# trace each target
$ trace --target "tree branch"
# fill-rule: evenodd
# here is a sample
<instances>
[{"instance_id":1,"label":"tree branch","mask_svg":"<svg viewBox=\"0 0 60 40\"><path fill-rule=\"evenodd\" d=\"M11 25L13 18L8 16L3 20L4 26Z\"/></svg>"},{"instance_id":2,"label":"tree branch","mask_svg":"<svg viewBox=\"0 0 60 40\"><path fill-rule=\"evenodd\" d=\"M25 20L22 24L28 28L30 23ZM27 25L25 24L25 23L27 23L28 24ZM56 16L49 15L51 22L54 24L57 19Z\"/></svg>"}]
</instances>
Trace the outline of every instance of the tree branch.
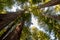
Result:
<instances>
[{"instance_id":1,"label":"tree branch","mask_svg":"<svg viewBox=\"0 0 60 40\"><path fill-rule=\"evenodd\" d=\"M38 6L38 8L43 8L56 5L59 4L60 4L60 0L52 0L44 4Z\"/></svg>"}]
</instances>

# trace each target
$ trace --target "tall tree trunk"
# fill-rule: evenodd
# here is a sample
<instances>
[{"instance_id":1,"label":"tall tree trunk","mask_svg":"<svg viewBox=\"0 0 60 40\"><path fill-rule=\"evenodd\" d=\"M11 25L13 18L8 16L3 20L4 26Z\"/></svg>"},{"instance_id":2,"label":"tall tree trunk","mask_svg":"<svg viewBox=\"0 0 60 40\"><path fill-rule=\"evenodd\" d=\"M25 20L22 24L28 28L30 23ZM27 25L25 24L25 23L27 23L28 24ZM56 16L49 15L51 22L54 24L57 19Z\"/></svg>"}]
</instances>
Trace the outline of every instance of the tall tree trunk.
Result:
<instances>
[{"instance_id":1,"label":"tall tree trunk","mask_svg":"<svg viewBox=\"0 0 60 40\"><path fill-rule=\"evenodd\" d=\"M19 15L20 17L23 12L24 14L24 11L19 11L21 12L10 12L6 14L0 14L0 30L6 26L11 22L17 18Z\"/></svg>"},{"instance_id":2,"label":"tall tree trunk","mask_svg":"<svg viewBox=\"0 0 60 40\"><path fill-rule=\"evenodd\" d=\"M12 32L4 39L2 40L19 40L20 38L21 32L23 28L24 22L25 21L21 21L21 23L17 26L13 32Z\"/></svg>"},{"instance_id":3,"label":"tall tree trunk","mask_svg":"<svg viewBox=\"0 0 60 40\"><path fill-rule=\"evenodd\" d=\"M21 16L21 21L19 25L14 29L16 30L14 30L4 39L2 40L20 40L20 36L22 31L25 20L24 21L23 14L25 13L22 13Z\"/></svg>"},{"instance_id":4,"label":"tall tree trunk","mask_svg":"<svg viewBox=\"0 0 60 40\"><path fill-rule=\"evenodd\" d=\"M39 8L43 8L56 5L59 4L60 4L60 0L52 0L44 4L40 5L39 4Z\"/></svg>"},{"instance_id":5,"label":"tall tree trunk","mask_svg":"<svg viewBox=\"0 0 60 40\"><path fill-rule=\"evenodd\" d=\"M53 6L59 4L60 4L60 0L52 0L44 4L38 6L38 9L48 7ZM46 16L52 18L56 20L60 20L60 16L52 15L48 15L44 14L44 16Z\"/></svg>"},{"instance_id":6,"label":"tall tree trunk","mask_svg":"<svg viewBox=\"0 0 60 40\"><path fill-rule=\"evenodd\" d=\"M8 14L1 15L3 14L0 15L2 18L0 25L1 29L3 28L9 23L14 20L19 16L22 17L22 15L25 11L26 10L19 12L14 12L11 14L12 13ZM0 40L17 40L21 37L20 36L24 23L23 18L19 25L15 28L16 29L12 31L14 32L9 33L9 34L6 38L2 37L4 38L0 38ZM3 25L4 25L4 26L3 27Z\"/></svg>"}]
</instances>

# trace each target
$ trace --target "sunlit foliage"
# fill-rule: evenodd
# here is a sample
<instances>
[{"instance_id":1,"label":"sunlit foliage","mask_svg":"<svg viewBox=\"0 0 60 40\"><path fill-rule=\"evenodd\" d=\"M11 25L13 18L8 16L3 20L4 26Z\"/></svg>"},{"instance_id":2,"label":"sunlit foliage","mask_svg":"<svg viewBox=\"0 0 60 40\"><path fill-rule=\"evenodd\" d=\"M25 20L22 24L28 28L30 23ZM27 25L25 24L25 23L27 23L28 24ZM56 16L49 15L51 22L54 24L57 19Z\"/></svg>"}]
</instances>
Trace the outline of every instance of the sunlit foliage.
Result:
<instances>
[{"instance_id":1,"label":"sunlit foliage","mask_svg":"<svg viewBox=\"0 0 60 40\"><path fill-rule=\"evenodd\" d=\"M20 17L24 19L25 23L24 27L23 27L22 33L20 38L20 40L49 40L50 39L50 36L46 34L48 34L41 31L36 28L34 28L32 27L32 33L29 27L31 23L31 14L33 14L36 17L38 18L38 22L40 26L40 22L42 22L42 25L45 25L46 24L48 27L47 26L49 33L51 33L52 29L54 33L55 39L57 39L57 38L60 39L60 20L57 20L52 17L52 16L56 15L55 12L57 13L57 12L60 12L60 5L56 5L55 8L54 7L52 7L53 9L50 8L48 7L47 10L44 10L46 8L38 9L38 6L37 5L41 5L39 3L42 3L44 4L47 3L48 1L51 1L51 0L15 0L15 1L14 0L0 0L0 14L3 14L6 13L6 10L4 8L6 7L12 7L13 5L14 4L16 3L19 4L19 3L22 3L20 4L21 5L23 9L27 9L26 11L27 11L27 13L25 13L22 15L22 17ZM2 31L0 31L0 37L6 30L3 29ZM18 20L14 23L14 26L18 22ZM26 5L24 6L24 4ZM20 19L21 21L22 19ZM28 26L27 28L26 26ZM54 15L51 14L54 14ZM28 4L29 3L29 5ZM51 10L50 10L51 9ZM52 10L52 11L51 11ZM59 15L58 15L59 16ZM19 19L19 18L18 18ZM44 28L44 27L43 27Z\"/></svg>"},{"instance_id":2,"label":"sunlit foliage","mask_svg":"<svg viewBox=\"0 0 60 40\"><path fill-rule=\"evenodd\" d=\"M21 40L30 40L31 38L30 34L31 36L31 34L29 30L29 27L23 27L22 33L20 39Z\"/></svg>"},{"instance_id":3,"label":"sunlit foliage","mask_svg":"<svg viewBox=\"0 0 60 40\"><path fill-rule=\"evenodd\" d=\"M30 28L26 27L24 27L21 35L20 40L45 40L49 40L49 36L41 31L40 31L36 28L35 27L31 29L33 31L30 31ZM44 38L45 39L43 39L43 38Z\"/></svg>"},{"instance_id":4,"label":"sunlit foliage","mask_svg":"<svg viewBox=\"0 0 60 40\"><path fill-rule=\"evenodd\" d=\"M40 31L36 28L33 27L31 34L32 32L32 40L49 40L49 36L45 33L41 31Z\"/></svg>"},{"instance_id":5,"label":"sunlit foliage","mask_svg":"<svg viewBox=\"0 0 60 40\"><path fill-rule=\"evenodd\" d=\"M55 9L57 13L59 10L60 12L60 5L56 5Z\"/></svg>"}]
</instances>

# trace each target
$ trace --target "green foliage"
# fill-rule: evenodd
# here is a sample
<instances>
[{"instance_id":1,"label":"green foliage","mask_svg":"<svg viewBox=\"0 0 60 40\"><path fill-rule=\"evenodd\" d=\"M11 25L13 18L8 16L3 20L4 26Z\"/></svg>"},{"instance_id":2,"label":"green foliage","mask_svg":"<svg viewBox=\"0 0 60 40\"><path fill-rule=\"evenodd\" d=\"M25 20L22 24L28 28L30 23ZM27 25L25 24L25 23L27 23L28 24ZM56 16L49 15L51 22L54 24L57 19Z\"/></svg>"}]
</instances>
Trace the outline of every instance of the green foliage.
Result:
<instances>
[{"instance_id":1,"label":"green foliage","mask_svg":"<svg viewBox=\"0 0 60 40\"><path fill-rule=\"evenodd\" d=\"M37 30L39 29L34 28L34 30L31 30L34 32L31 32L29 27L24 27L22 31L22 33L20 39L21 40L39 40L37 39L42 40L49 40L49 36L45 33L42 33L44 32Z\"/></svg>"},{"instance_id":2,"label":"green foliage","mask_svg":"<svg viewBox=\"0 0 60 40\"><path fill-rule=\"evenodd\" d=\"M27 0L17 0L15 1L22 2L23 3L29 1Z\"/></svg>"},{"instance_id":3,"label":"green foliage","mask_svg":"<svg viewBox=\"0 0 60 40\"><path fill-rule=\"evenodd\" d=\"M23 27L22 33L20 39L21 40L29 40L31 34L28 27Z\"/></svg>"},{"instance_id":4,"label":"green foliage","mask_svg":"<svg viewBox=\"0 0 60 40\"><path fill-rule=\"evenodd\" d=\"M40 21L44 23L43 25L46 24L49 26L47 27L50 33L51 33L52 29L54 33L56 38L60 39L60 24L58 22L60 21L57 22L55 19L48 17L50 15L44 15L42 14L49 12L47 13L52 14L53 11L51 12L50 13L48 9L48 11L44 11L44 9L37 9L36 5L34 4L38 4L43 1L43 4L49 1L51 0L16 0L17 3L22 3L21 6L23 7L24 6L25 2L29 2L29 8L26 3L26 7L28 10L27 9L28 13L23 13L21 18L23 19L17 18L21 20L24 19L24 20L26 23L26 24L30 26L31 18L31 14L32 12L34 16L39 18L37 19L39 20L38 23L40 23ZM24 27L22 31L22 33L20 39L21 40L29 40L33 39L34 40L39 40L37 39L42 40L49 40L49 38L50 40L49 35L47 35L47 34L43 32L38 30L39 29L34 29L32 33L31 32L29 28L28 27ZM6 10L3 9L6 7L12 7L12 6L15 2L12 0L0 0L0 15L2 13L6 13ZM58 4L57 6L56 6L54 11L58 12L59 10L60 12L60 8ZM3 28L1 32L0 30L0 36L5 32L7 31L4 29ZM19 20L16 20L11 26L15 25ZM22 6L22 4L23 4L23 5ZM24 9L25 8L23 8L23 9ZM49 7L49 9L50 9L50 8ZM44 27L43 26L43 28L44 28Z\"/></svg>"},{"instance_id":5,"label":"green foliage","mask_svg":"<svg viewBox=\"0 0 60 40\"><path fill-rule=\"evenodd\" d=\"M32 3L35 4L41 2L41 0L32 0Z\"/></svg>"},{"instance_id":6,"label":"green foliage","mask_svg":"<svg viewBox=\"0 0 60 40\"><path fill-rule=\"evenodd\" d=\"M4 32L6 32L5 28L4 30L3 28L0 32L0 37L1 37L3 33L4 35Z\"/></svg>"},{"instance_id":7,"label":"green foliage","mask_svg":"<svg viewBox=\"0 0 60 40\"><path fill-rule=\"evenodd\" d=\"M35 29L31 31L33 31L32 34L32 40L49 40L50 39L49 36L45 33L41 31L40 32L37 28L33 28Z\"/></svg>"},{"instance_id":8,"label":"green foliage","mask_svg":"<svg viewBox=\"0 0 60 40\"><path fill-rule=\"evenodd\" d=\"M24 13L22 17L24 18L22 19L26 21L25 22L26 26L30 26L31 20L31 15L28 11L28 13Z\"/></svg>"},{"instance_id":9,"label":"green foliage","mask_svg":"<svg viewBox=\"0 0 60 40\"><path fill-rule=\"evenodd\" d=\"M0 14L5 14L6 12L7 11L3 8L7 7L11 8L14 3L14 1L12 0L0 0Z\"/></svg>"},{"instance_id":10,"label":"green foliage","mask_svg":"<svg viewBox=\"0 0 60 40\"><path fill-rule=\"evenodd\" d=\"M12 0L0 0L0 10L7 6L12 7L10 6L14 4L14 1Z\"/></svg>"}]
</instances>

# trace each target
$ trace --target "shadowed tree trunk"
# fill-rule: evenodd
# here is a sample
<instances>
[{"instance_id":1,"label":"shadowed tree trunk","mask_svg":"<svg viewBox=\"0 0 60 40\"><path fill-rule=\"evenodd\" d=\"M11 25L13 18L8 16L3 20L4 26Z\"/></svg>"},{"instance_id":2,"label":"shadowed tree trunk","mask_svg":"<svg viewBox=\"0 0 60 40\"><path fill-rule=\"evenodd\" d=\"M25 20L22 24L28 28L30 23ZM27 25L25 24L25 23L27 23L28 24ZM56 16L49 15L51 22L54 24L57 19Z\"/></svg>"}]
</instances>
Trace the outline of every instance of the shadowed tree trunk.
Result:
<instances>
[{"instance_id":1,"label":"shadowed tree trunk","mask_svg":"<svg viewBox=\"0 0 60 40\"><path fill-rule=\"evenodd\" d=\"M22 28L23 30L24 21L20 21L22 22L17 26L13 32L12 32L4 39L2 40L19 40L21 34Z\"/></svg>"},{"instance_id":2,"label":"shadowed tree trunk","mask_svg":"<svg viewBox=\"0 0 60 40\"><path fill-rule=\"evenodd\" d=\"M6 26L11 22L17 18L18 16L22 16L20 15L25 11L22 11L18 12L12 12L5 14L0 14L0 30Z\"/></svg>"},{"instance_id":3,"label":"shadowed tree trunk","mask_svg":"<svg viewBox=\"0 0 60 40\"><path fill-rule=\"evenodd\" d=\"M24 13L24 11L19 12L21 13L17 12L13 13L13 12L9 14L10 13L6 14L3 14L5 15L0 14L0 30L10 23L10 22L14 20L19 16L21 16L22 13ZM16 29L12 31L14 32L12 32L4 39L2 40L19 40L20 36L24 23L24 21L21 21L19 25L15 28ZM58 4L60 4L60 0L54 0L47 2L47 3L40 6L42 8L52 6ZM60 20L59 16L47 16L53 18ZM46 16L46 15L45 14L45 16Z\"/></svg>"},{"instance_id":4,"label":"shadowed tree trunk","mask_svg":"<svg viewBox=\"0 0 60 40\"><path fill-rule=\"evenodd\" d=\"M0 20L1 18L0 25L0 30L10 23L10 22L15 20L18 16L22 17L22 14L26 11L24 10L25 11L15 12L14 12L2 15L4 14L1 14L0 16L1 16ZM21 35L22 28L24 24L24 23L23 19L20 24L19 23L19 27L18 25L15 30L12 31L14 32L9 33L8 37L4 38L5 33L6 35L7 33L8 32L4 33L4 35L3 34L1 38L0 36L0 40L18 40L20 37L20 33ZM17 39L14 39L15 38Z\"/></svg>"},{"instance_id":5,"label":"shadowed tree trunk","mask_svg":"<svg viewBox=\"0 0 60 40\"><path fill-rule=\"evenodd\" d=\"M14 13L13 11L12 13L4 14L5 15L1 14L0 15L0 30L5 26L7 25L12 21L18 17L16 16L22 15L20 13L16 12ZM48 7L51 6L55 5L60 4L60 0L52 0L40 6L40 8ZM18 13L18 14L17 15L17 13ZM7 23L6 24L6 22L7 22Z\"/></svg>"},{"instance_id":6,"label":"shadowed tree trunk","mask_svg":"<svg viewBox=\"0 0 60 40\"><path fill-rule=\"evenodd\" d=\"M7 37L3 38L3 40L20 40L20 37L23 27L25 21L23 17L24 12L23 10L23 13L20 14L21 18L21 20L19 24L17 26Z\"/></svg>"}]
</instances>

